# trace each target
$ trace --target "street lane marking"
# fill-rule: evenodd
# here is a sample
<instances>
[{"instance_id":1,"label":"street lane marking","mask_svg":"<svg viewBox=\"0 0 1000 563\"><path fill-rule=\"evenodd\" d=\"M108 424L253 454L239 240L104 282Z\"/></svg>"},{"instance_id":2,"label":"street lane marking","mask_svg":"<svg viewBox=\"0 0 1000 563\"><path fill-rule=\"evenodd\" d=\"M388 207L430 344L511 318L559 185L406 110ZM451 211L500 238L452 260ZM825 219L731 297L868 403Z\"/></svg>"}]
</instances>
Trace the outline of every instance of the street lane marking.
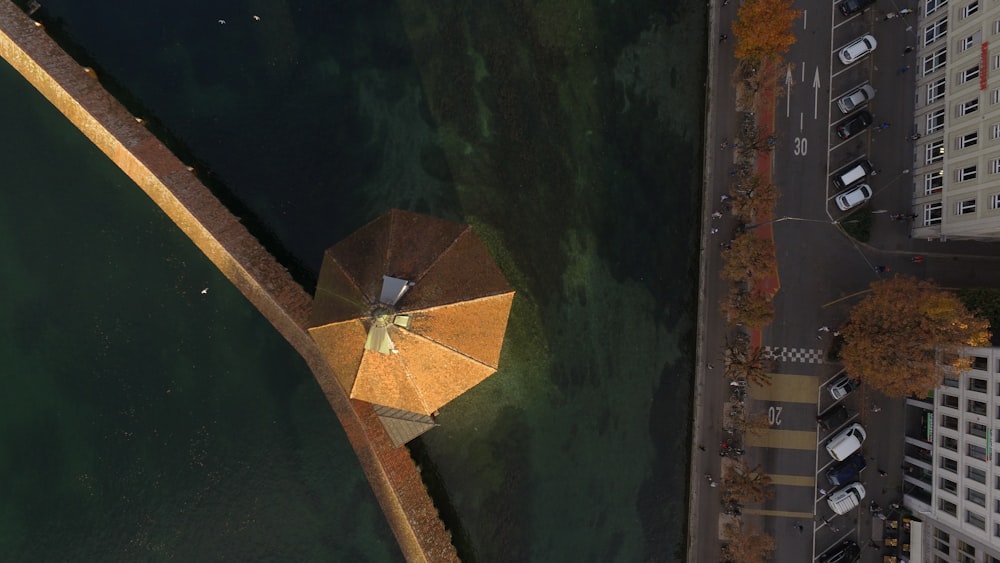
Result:
<instances>
[{"instance_id":1,"label":"street lane marking","mask_svg":"<svg viewBox=\"0 0 1000 563\"><path fill-rule=\"evenodd\" d=\"M744 439L747 446L771 448L796 449L810 451L816 451L816 431L775 430L769 429L759 435L748 434Z\"/></svg>"},{"instance_id":2,"label":"street lane marking","mask_svg":"<svg viewBox=\"0 0 1000 563\"><path fill-rule=\"evenodd\" d=\"M741 512L745 515L748 514L765 516L784 517L806 519L812 519L814 515L812 512L800 512L776 510L761 509L743 508Z\"/></svg>"},{"instance_id":3,"label":"street lane marking","mask_svg":"<svg viewBox=\"0 0 1000 563\"><path fill-rule=\"evenodd\" d=\"M809 403L816 403L818 386L818 376L770 373L770 384L766 386L751 385L749 390L751 397L755 400L766 400L776 402Z\"/></svg>"},{"instance_id":4,"label":"street lane marking","mask_svg":"<svg viewBox=\"0 0 1000 563\"><path fill-rule=\"evenodd\" d=\"M803 348L795 347L763 346L765 356L778 361L809 363L823 364L824 350L820 349Z\"/></svg>"},{"instance_id":5,"label":"street lane marking","mask_svg":"<svg viewBox=\"0 0 1000 563\"><path fill-rule=\"evenodd\" d=\"M773 485L783 485L807 487L815 487L816 483L815 476L785 475L779 475L771 474L770 477Z\"/></svg>"}]
</instances>

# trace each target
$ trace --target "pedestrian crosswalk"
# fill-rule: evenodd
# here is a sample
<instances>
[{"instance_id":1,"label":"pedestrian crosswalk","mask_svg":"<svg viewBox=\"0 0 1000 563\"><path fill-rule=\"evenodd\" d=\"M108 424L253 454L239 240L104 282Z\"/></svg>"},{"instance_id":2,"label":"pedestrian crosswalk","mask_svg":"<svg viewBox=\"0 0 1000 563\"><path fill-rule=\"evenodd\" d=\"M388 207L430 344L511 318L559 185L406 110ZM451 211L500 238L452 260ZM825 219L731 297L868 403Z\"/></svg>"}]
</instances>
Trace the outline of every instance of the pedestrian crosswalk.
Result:
<instances>
[{"instance_id":1,"label":"pedestrian crosswalk","mask_svg":"<svg viewBox=\"0 0 1000 563\"><path fill-rule=\"evenodd\" d=\"M775 346L764 346L764 355L777 361L806 363L815 364L823 364L825 351L821 349Z\"/></svg>"}]
</instances>

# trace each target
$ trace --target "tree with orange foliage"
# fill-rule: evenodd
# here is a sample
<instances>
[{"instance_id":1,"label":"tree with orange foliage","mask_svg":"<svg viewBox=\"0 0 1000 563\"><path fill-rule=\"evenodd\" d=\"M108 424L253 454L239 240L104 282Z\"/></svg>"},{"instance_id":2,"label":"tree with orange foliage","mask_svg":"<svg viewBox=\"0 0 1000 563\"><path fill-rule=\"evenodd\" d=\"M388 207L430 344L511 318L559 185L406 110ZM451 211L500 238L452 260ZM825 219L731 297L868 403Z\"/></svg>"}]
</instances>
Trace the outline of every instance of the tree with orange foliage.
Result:
<instances>
[{"instance_id":1,"label":"tree with orange foliage","mask_svg":"<svg viewBox=\"0 0 1000 563\"><path fill-rule=\"evenodd\" d=\"M737 19L733 24L733 33L736 40L735 55L737 59L762 60L780 57L794 44L796 40L792 31L794 20L801 16L801 12L792 8L792 0L746 0L738 10Z\"/></svg>"},{"instance_id":2,"label":"tree with orange foliage","mask_svg":"<svg viewBox=\"0 0 1000 563\"><path fill-rule=\"evenodd\" d=\"M745 232L735 237L728 249L724 250L722 254L725 261L721 274L724 279L731 281L747 281L752 285L758 281L767 277L773 273L777 265L774 242L770 238L760 237L751 232Z\"/></svg>"},{"instance_id":3,"label":"tree with orange foliage","mask_svg":"<svg viewBox=\"0 0 1000 563\"><path fill-rule=\"evenodd\" d=\"M961 347L987 346L990 340L989 322L970 313L955 294L941 289L930 282L903 276L871 283L872 293L851 310L849 321L840 332L844 342L840 357L848 374L891 397L903 397L915 394L922 396L939 385L947 373L953 373L970 367L970 360L959 354Z\"/></svg>"},{"instance_id":4,"label":"tree with orange foliage","mask_svg":"<svg viewBox=\"0 0 1000 563\"><path fill-rule=\"evenodd\" d=\"M751 222L754 218L773 212L779 196L778 188L758 173L732 185L730 192L733 211L743 222Z\"/></svg>"},{"instance_id":5,"label":"tree with orange foliage","mask_svg":"<svg viewBox=\"0 0 1000 563\"><path fill-rule=\"evenodd\" d=\"M765 563L770 561L776 546L774 537L758 530L743 521L738 521L724 525L723 534L727 541L723 549L723 559L732 561L736 563Z\"/></svg>"},{"instance_id":6,"label":"tree with orange foliage","mask_svg":"<svg viewBox=\"0 0 1000 563\"><path fill-rule=\"evenodd\" d=\"M761 328L772 322L775 316L775 308L771 298L756 291L744 291L740 285L731 285L727 299L720 306L720 310L727 320L729 327L736 326L741 324L751 329Z\"/></svg>"}]
</instances>

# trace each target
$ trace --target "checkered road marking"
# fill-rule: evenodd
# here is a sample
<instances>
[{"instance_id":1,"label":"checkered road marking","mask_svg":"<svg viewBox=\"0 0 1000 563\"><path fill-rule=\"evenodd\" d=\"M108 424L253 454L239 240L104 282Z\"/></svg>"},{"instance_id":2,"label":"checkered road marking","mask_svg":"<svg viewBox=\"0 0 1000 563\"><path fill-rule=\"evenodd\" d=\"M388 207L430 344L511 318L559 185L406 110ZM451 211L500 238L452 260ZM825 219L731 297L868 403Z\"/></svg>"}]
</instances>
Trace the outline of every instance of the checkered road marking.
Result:
<instances>
[{"instance_id":1,"label":"checkered road marking","mask_svg":"<svg viewBox=\"0 0 1000 563\"><path fill-rule=\"evenodd\" d=\"M764 355L777 361L807 363L814 364L823 364L824 360L825 351L821 349L768 346L764 346Z\"/></svg>"}]
</instances>

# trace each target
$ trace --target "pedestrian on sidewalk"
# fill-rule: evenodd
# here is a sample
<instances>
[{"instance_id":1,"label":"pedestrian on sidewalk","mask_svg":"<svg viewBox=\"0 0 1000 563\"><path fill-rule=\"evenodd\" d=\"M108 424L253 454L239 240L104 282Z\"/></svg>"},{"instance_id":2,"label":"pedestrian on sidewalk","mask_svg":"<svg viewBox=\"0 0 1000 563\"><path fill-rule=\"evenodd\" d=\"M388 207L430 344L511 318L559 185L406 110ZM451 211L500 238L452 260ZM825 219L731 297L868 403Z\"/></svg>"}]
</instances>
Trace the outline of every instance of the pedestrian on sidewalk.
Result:
<instances>
[{"instance_id":1,"label":"pedestrian on sidewalk","mask_svg":"<svg viewBox=\"0 0 1000 563\"><path fill-rule=\"evenodd\" d=\"M714 227L710 230L710 234L714 234L713 235L719 232L719 229Z\"/></svg>"},{"instance_id":2,"label":"pedestrian on sidewalk","mask_svg":"<svg viewBox=\"0 0 1000 563\"><path fill-rule=\"evenodd\" d=\"M828 326L822 326L816 330L819 332L829 332L830 330Z\"/></svg>"},{"instance_id":3,"label":"pedestrian on sidewalk","mask_svg":"<svg viewBox=\"0 0 1000 563\"><path fill-rule=\"evenodd\" d=\"M722 194L720 197L720 202L724 203L725 202L730 199L730 196L726 194Z\"/></svg>"},{"instance_id":4,"label":"pedestrian on sidewalk","mask_svg":"<svg viewBox=\"0 0 1000 563\"><path fill-rule=\"evenodd\" d=\"M804 526L800 524L796 524L795 523L794 528L797 529L800 534L804 532Z\"/></svg>"},{"instance_id":5,"label":"pedestrian on sidewalk","mask_svg":"<svg viewBox=\"0 0 1000 563\"><path fill-rule=\"evenodd\" d=\"M910 68L909 65L905 65L899 68L898 74L905 74L909 69Z\"/></svg>"},{"instance_id":6,"label":"pedestrian on sidewalk","mask_svg":"<svg viewBox=\"0 0 1000 563\"><path fill-rule=\"evenodd\" d=\"M714 219L718 219L722 217L724 215L719 211L717 210L712 213L712 218Z\"/></svg>"},{"instance_id":7,"label":"pedestrian on sidewalk","mask_svg":"<svg viewBox=\"0 0 1000 563\"><path fill-rule=\"evenodd\" d=\"M887 266L881 265L876 265L875 267L874 265L874 270L879 273L883 273L891 271L891 268Z\"/></svg>"},{"instance_id":8,"label":"pedestrian on sidewalk","mask_svg":"<svg viewBox=\"0 0 1000 563\"><path fill-rule=\"evenodd\" d=\"M872 407L872 411L873 413L877 413L881 411L882 409L877 404L873 404Z\"/></svg>"},{"instance_id":9,"label":"pedestrian on sidewalk","mask_svg":"<svg viewBox=\"0 0 1000 563\"><path fill-rule=\"evenodd\" d=\"M924 257L919 255L911 258L911 262L915 263L920 264L924 262Z\"/></svg>"},{"instance_id":10,"label":"pedestrian on sidewalk","mask_svg":"<svg viewBox=\"0 0 1000 563\"><path fill-rule=\"evenodd\" d=\"M901 56L906 56L904 55L908 54L914 50L915 49L911 46L906 46L903 51L903 55Z\"/></svg>"},{"instance_id":11,"label":"pedestrian on sidewalk","mask_svg":"<svg viewBox=\"0 0 1000 563\"><path fill-rule=\"evenodd\" d=\"M710 484L710 487L718 487L718 482L713 480Z\"/></svg>"},{"instance_id":12,"label":"pedestrian on sidewalk","mask_svg":"<svg viewBox=\"0 0 1000 563\"><path fill-rule=\"evenodd\" d=\"M698 449L703 452L707 450L706 449L704 445L698 445Z\"/></svg>"},{"instance_id":13,"label":"pedestrian on sidewalk","mask_svg":"<svg viewBox=\"0 0 1000 563\"><path fill-rule=\"evenodd\" d=\"M724 42L728 40L728 35L726 34L720 34L720 43Z\"/></svg>"},{"instance_id":14,"label":"pedestrian on sidewalk","mask_svg":"<svg viewBox=\"0 0 1000 563\"><path fill-rule=\"evenodd\" d=\"M886 471L880 468L877 470L880 476L885 477L888 475Z\"/></svg>"},{"instance_id":15,"label":"pedestrian on sidewalk","mask_svg":"<svg viewBox=\"0 0 1000 563\"><path fill-rule=\"evenodd\" d=\"M898 11L899 16L900 15L905 15L913 12L912 11L912 10L908 8L904 8Z\"/></svg>"}]
</instances>

